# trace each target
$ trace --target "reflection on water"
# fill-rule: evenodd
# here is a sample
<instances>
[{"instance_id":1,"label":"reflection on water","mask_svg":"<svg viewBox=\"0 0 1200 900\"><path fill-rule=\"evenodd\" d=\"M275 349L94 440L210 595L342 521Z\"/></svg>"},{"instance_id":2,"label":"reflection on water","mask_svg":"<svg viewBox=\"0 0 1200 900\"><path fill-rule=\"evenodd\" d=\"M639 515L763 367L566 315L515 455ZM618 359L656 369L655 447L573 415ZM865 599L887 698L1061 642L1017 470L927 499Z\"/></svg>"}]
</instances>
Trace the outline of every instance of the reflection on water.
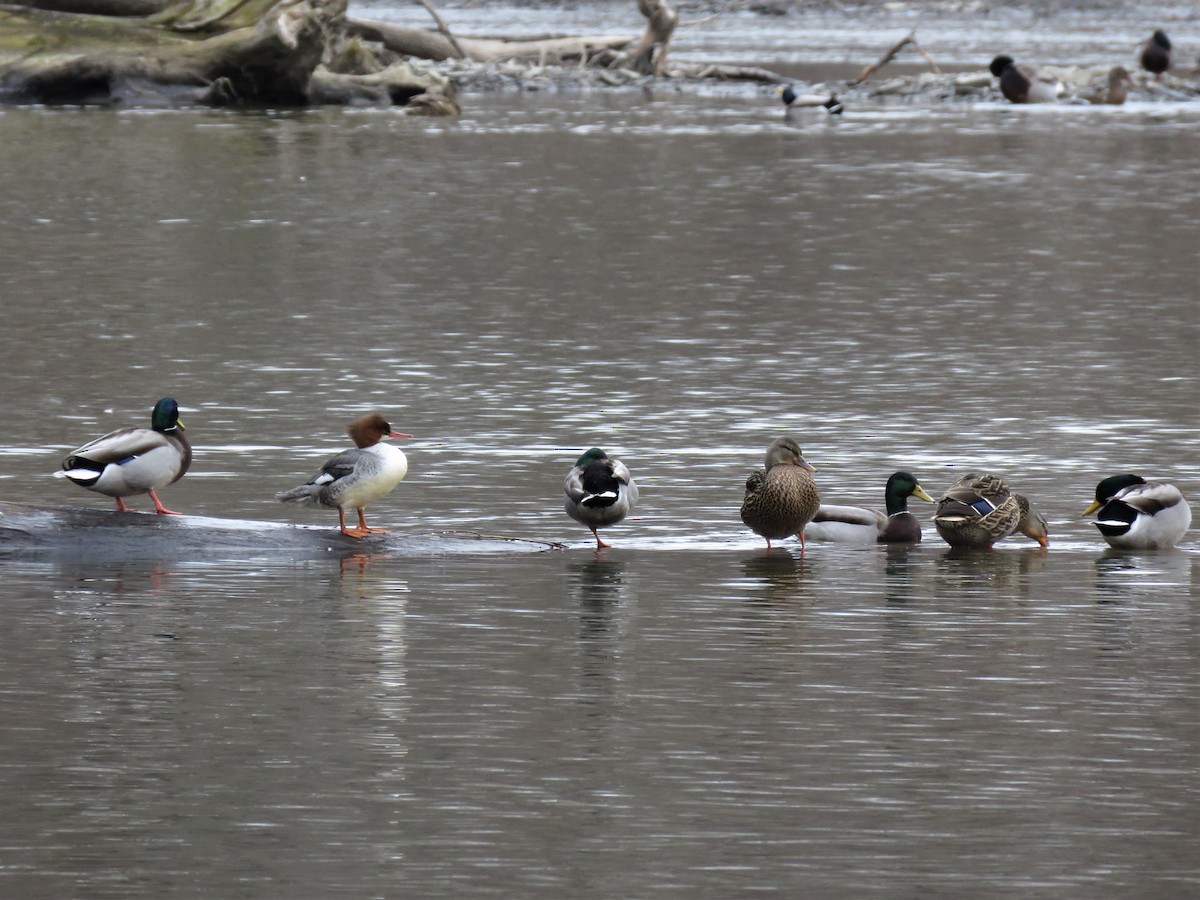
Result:
<instances>
[{"instance_id":1,"label":"reflection on water","mask_svg":"<svg viewBox=\"0 0 1200 900\"><path fill-rule=\"evenodd\" d=\"M0 891L6 896L393 896L613 896L795 894L1173 893L1199 880L1189 788L1198 765L1194 535L1176 553L1115 555L1077 514L1116 465L1175 481L1197 496L1194 285L1191 182L1199 172L1193 108L1020 114L998 109L850 111L835 128L797 128L747 99L481 98L460 123L418 123L381 111L97 115L96 111L5 110L0 142L11 178L0 205L13 259L2 351L8 387L0 475L8 501L102 504L48 476L78 437L142 417L168 389L183 402L197 461L171 495L186 512L280 520L290 514L272 498L310 464L345 446L344 421L372 405L409 433L410 476L371 515L400 535L464 529L570 544L567 551L360 557L287 565L0 560L4 824L0 826ZM746 471L780 431L798 435L823 491L844 503L874 505L887 472L911 468L935 495L968 466L1002 470L1048 514L1056 540L1047 553L1014 539L985 554L956 554L931 533L916 547L763 546L736 518ZM635 468L643 500L599 554L561 511L561 477L581 448L599 444Z\"/></svg>"}]
</instances>

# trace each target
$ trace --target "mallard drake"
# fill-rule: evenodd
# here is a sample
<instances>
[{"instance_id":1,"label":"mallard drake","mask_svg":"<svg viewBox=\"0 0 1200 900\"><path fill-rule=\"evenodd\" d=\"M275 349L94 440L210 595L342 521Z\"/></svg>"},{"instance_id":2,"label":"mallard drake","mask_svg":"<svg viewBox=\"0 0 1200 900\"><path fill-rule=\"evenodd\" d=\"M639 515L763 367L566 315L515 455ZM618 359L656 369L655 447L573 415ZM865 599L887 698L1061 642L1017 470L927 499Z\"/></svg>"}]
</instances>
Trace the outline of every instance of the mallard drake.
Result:
<instances>
[{"instance_id":1,"label":"mallard drake","mask_svg":"<svg viewBox=\"0 0 1200 900\"><path fill-rule=\"evenodd\" d=\"M1057 79L1040 73L1035 68L1016 65L1013 59L1005 54L994 58L989 67L990 72L999 79L1000 89L1005 98L1014 104L1043 103L1056 102L1059 92Z\"/></svg>"},{"instance_id":2,"label":"mallard drake","mask_svg":"<svg viewBox=\"0 0 1200 900\"><path fill-rule=\"evenodd\" d=\"M142 494L149 494L157 514L179 514L164 507L157 495L157 490L179 480L189 469L192 459L192 449L179 416L179 406L173 398L165 397L157 402L152 411L150 428L126 427L111 432L75 450L64 460L60 471L55 473L86 489L115 498L117 511L128 511L122 498Z\"/></svg>"},{"instance_id":3,"label":"mallard drake","mask_svg":"<svg viewBox=\"0 0 1200 900\"><path fill-rule=\"evenodd\" d=\"M951 547L985 549L1017 530L1044 546L1048 546L1048 529L1045 520L1023 495L1011 492L1004 480L995 475L970 473L961 477L940 499L933 520L939 534Z\"/></svg>"},{"instance_id":4,"label":"mallard drake","mask_svg":"<svg viewBox=\"0 0 1200 900\"><path fill-rule=\"evenodd\" d=\"M1155 80L1160 80L1162 75L1173 65L1173 52L1171 42L1163 30L1156 30L1143 46L1139 56L1139 60L1141 67L1155 76Z\"/></svg>"},{"instance_id":5,"label":"mallard drake","mask_svg":"<svg viewBox=\"0 0 1200 900\"><path fill-rule=\"evenodd\" d=\"M804 532L807 536L816 540L858 544L881 543L916 543L922 540L920 521L908 510L908 498L913 497L930 502L935 502L922 488L913 474L899 470L888 478L885 488L886 514L875 509L822 504Z\"/></svg>"},{"instance_id":6,"label":"mallard drake","mask_svg":"<svg viewBox=\"0 0 1200 900\"><path fill-rule=\"evenodd\" d=\"M380 413L372 412L355 419L346 428L356 448L344 451L327 460L316 474L303 485L275 496L281 501L337 509L341 533L355 537L363 537L372 532L386 533L385 529L368 528L363 508L371 502L389 494L407 474L407 458L399 448L382 442L384 438L408 438L412 435L395 432ZM345 517L345 509L356 509L358 513L358 527L347 528Z\"/></svg>"},{"instance_id":7,"label":"mallard drake","mask_svg":"<svg viewBox=\"0 0 1200 900\"><path fill-rule=\"evenodd\" d=\"M820 506L819 494L811 473L816 470L803 459L800 447L792 438L783 437L775 440L766 452L764 469L752 472L746 482L744 499L740 511L742 521L756 533L765 538L770 551L772 539L781 539L794 534L800 538L802 549L805 545L804 528L813 518Z\"/></svg>"},{"instance_id":8,"label":"mallard drake","mask_svg":"<svg viewBox=\"0 0 1200 900\"><path fill-rule=\"evenodd\" d=\"M837 99L836 95L814 94L798 95L792 86L789 85L780 89L781 98L787 111L815 108L821 108L831 115L840 115L844 110L844 105Z\"/></svg>"},{"instance_id":9,"label":"mallard drake","mask_svg":"<svg viewBox=\"0 0 1200 900\"><path fill-rule=\"evenodd\" d=\"M1192 516L1190 507L1181 491L1173 485L1161 482L1149 482L1137 475L1125 474L1104 478L1096 487L1094 500L1083 513L1085 517L1099 510L1097 520L1093 523L1110 546L1119 549L1168 549L1175 546L1190 527Z\"/></svg>"},{"instance_id":10,"label":"mallard drake","mask_svg":"<svg viewBox=\"0 0 1200 900\"><path fill-rule=\"evenodd\" d=\"M619 460L609 457L601 448L592 448L582 454L564 478L565 510L571 518L589 528L596 540L597 549L608 547L599 537L597 529L618 523L626 517L636 504L639 496L638 488L626 466Z\"/></svg>"}]
</instances>

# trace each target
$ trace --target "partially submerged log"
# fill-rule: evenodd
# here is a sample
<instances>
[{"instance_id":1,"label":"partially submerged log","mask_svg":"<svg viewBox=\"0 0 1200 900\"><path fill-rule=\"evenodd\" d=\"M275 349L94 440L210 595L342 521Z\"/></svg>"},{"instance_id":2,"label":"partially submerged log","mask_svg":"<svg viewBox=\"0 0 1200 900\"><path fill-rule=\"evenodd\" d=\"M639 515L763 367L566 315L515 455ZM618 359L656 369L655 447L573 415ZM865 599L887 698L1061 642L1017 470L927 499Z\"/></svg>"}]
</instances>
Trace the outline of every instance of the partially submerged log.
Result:
<instances>
[{"instance_id":1,"label":"partially submerged log","mask_svg":"<svg viewBox=\"0 0 1200 900\"><path fill-rule=\"evenodd\" d=\"M67 507L36 507L0 501L0 557L31 557L94 561L141 559L170 560L265 559L279 560L340 559L362 555L423 557L545 551L563 548L560 544L462 532L373 534L361 539L342 535L336 528L195 516L161 516L153 514Z\"/></svg>"},{"instance_id":2,"label":"partially submerged log","mask_svg":"<svg viewBox=\"0 0 1200 900\"><path fill-rule=\"evenodd\" d=\"M603 51L620 51L632 42L632 38L625 36L585 36L555 36L526 39L512 39L478 38L458 36L456 42L465 59L483 63L494 63L512 60L535 61L542 65L556 63L585 61ZM346 23L347 34L380 43L390 51L402 55L438 61L460 58L451 42L440 32L396 26L376 21L349 19Z\"/></svg>"}]
</instances>

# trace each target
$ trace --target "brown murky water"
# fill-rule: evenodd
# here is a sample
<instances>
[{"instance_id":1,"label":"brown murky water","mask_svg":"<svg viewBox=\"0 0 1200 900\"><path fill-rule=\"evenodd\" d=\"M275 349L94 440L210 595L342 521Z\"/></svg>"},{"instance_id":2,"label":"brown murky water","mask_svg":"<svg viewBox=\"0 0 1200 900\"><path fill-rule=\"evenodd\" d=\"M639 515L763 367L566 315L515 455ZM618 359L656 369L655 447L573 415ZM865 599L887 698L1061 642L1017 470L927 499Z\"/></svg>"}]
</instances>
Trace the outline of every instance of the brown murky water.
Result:
<instances>
[{"instance_id":1,"label":"brown murky water","mask_svg":"<svg viewBox=\"0 0 1200 900\"><path fill-rule=\"evenodd\" d=\"M67 449L119 423L144 420L158 395L176 395L198 452L193 472L163 494L173 508L204 515L321 522L334 517L284 508L271 498L344 443L343 422L373 405L409 433L410 477L373 511L373 522L413 533L456 527L571 543L568 551L311 562L0 560L0 742L6 815L0 828L0 894L27 897L317 897L882 895L1183 894L1197 890L1197 551L1193 534L1175 554L1112 556L1078 516L1101 475L1134 469L1200 493L1194 184L1200 171L1200 110L1184 104L1103 110L881 109L785 125L767 100L627 96L475 98L460 123L413 121L383 110L267 114L6 110L0 113L6 269L0 486L7 501L106 506L50 475ZM743 478L783 429L799 437L827 498L877 504L887 473L905 466L935 493L968 466L1001 470L1036 500L1054 532L1048 554L1016 541L985 556L956 556L933 535L914 549L787 548L768 555L736 518ZM560 479L582 447L597 444L623 457L640 479L643 503L600 556L560 509Z\"/></svg>"}]
</instances>

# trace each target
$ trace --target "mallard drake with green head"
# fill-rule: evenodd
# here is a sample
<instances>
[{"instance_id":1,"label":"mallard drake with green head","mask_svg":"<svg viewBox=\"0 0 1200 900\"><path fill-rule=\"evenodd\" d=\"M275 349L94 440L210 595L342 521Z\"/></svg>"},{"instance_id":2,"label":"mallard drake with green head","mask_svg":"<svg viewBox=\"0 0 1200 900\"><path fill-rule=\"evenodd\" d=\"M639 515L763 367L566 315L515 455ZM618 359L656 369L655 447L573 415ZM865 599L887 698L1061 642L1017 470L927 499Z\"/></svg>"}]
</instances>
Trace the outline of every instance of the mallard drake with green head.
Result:
<instances>
[{"instance_id":1,"label":"mallard drake with green head","mask_svg":"<svg viewBox=\"0 0 1200 900\"><path fill-rule=\"evenodd\" d=\"M1161 79L1162 75L1171 68L1173 61L1173 50L1171 42L1163 30L1156 30L1143 46L1139 56L1139 62L1142 68L1154 75L1156 80Z\"/></svg>"},{"instance_id":2,"label":"mallard drake with green head","mask_svg":"<svg viewBox=\"0 0 1200 900\"><path fill-rule=\"evenodd\" d=\"M60 471L55 473L86 489L115 498L117 511L128 511L122 498L148 493L158 514L178 514L162 505L155 491L179 480L189 469L192 459L192 449L179 416L179 406L173 398L165 397L157 402L152 410L151 427L127 427L116 430L76 449L64 460Z\"/></svg>"},{"instance_id":3,"label":"mallard drake with green head","mask_svg":"<svg viewBox=\"0 0 1200 900\"><path fill-rule=\"evenodd\" d=\"M804 529L820 507L819 493L811 474L816 469L804 460L799 445L791 438L783 437L775 440L766 452L764 469L752 472L746 482L745 493L740 513L742 521L750 528L765 539L769 551L772 539L782 539L794 534L800 538L802 549L805 545Z\"/></svg>"},{"instance_id":4,"label":"mallard drake with green head","mask_svg":"<svg viewBox=\"0 0 1200 900\"><path fill-rule=\"evenodd\" d=\"M1001 477L991 474L968 473L960 478L940 499L933 518L938 534L954 548L985 549L1017 530L1044 546L1048 546L1048 530L1045 520L1023 495L1012 492Z\"/></svg>"},{"instance_id":5,"label":"mallard drake with green head","mask_svg":"<svg viewBox=\"0 0 1200 900\"><path fill-rule=\"evenodd\" d=\"M876 509L821 504L812 520L805 528L806 537L821 541L860 544L883 543L918 543L922 538L920 522L908 509L908 498L913 497L929 502L935 501L921 486L913 474L899 470L888 478L885 488L886 514Z\"/></svg>"},{"instance_id":6,"label":"mallard drake with green head","mask_svg":"<svg viewBox=\"0 0 1200 900\"><path fill-rule=\"evenodd\" d=\"M595 537L598 550L610 546L600 539L597 529L621 522L635 506L639 497L638 488L628 469L620 460L609 457L601 448L591 448L582 455L564 478L565 510L571 518L589 528Z\"/></svg>"},{"instance_id":7,"label":"mallard drake with green head","mask_svg":"<svg viewBox=\"0 0 1200 900\"><path fill-rule=\"evenodd\" d=\"M1106 477L1096 487L1094 500L1082 514L1086 516L1099 511L1094 524L1111 547L1119 549L1170 549L1179 542L1190 526L1192 518L1190 507L1181 491L1174 485L1162 482L1149 482L1133 473Z\"/></svg>"},{"instance_id":8,"label":"mallard drake with green head","mask_svg":"<svg viewBox=\"0 0 1200 900\"><path fill-rule=\"evenodd\" d=\"M1027 66L1018 66L1011 57L1003 54L994 58L989 67L990 72L999 79L1000 89L1004 97L1014 104L1049 103L1057 101L1059 92L1059 85L1057 79L1039 72L1034 68Z\"/></svg>"}]
</instances>

